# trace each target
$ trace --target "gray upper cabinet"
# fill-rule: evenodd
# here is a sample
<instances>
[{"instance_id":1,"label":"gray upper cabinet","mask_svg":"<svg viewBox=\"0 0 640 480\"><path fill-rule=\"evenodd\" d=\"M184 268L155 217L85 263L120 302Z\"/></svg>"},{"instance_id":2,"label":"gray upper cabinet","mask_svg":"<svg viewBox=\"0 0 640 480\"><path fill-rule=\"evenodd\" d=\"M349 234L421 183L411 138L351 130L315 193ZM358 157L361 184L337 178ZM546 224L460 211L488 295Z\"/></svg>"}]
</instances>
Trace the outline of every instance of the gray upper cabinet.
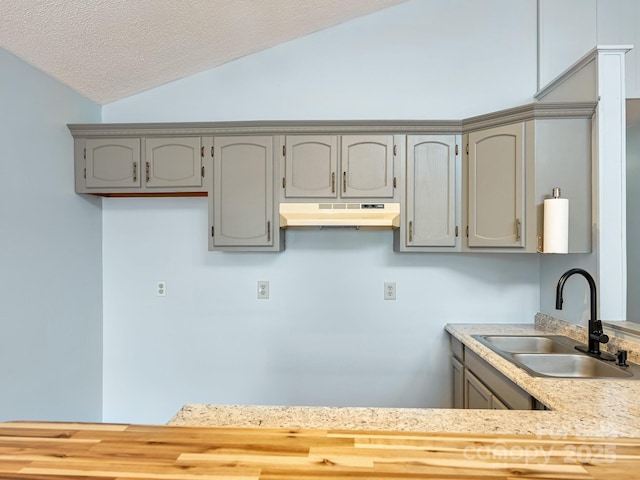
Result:
<instances>
[{"instance_id":1,"label":"gray upper cabinet","mask_svg":"<svg viewBox=\"0 0 640 480\"><path fill-rule=\"evenodd\" d=\"M154 194L171 193L206 193L205 173L210 160L212 137L186 136L184 137L149 137L77 139L75 148L76 178L76 192L103 195L130 195L150 193Z\"/></svg>"},{"instance_id":2,"label":"gray upper cabinet","mask_svg":"<svg viewBox=\"0 0 640 480\"><path fill-rule=\"evenodd\" d=\"M541 249L543 241L544 199L551 198L553 187L560 187L563 198L569 199L569 253L587 253L591 251L592 226L591 217L592 178L591 173L591 117L581 113L575 115L569 110L566 118L558 117L544 117L470 132L466 137L468 149L464 171L463 194L467 197L463 202L468 228L463 249L469 251L522 252L535 253Z\"/></svg>"},{"instance_id":3,"label":"gray upper cabinet","mask_svg":"<svg viewBox=\"0 0 640 480\"><path fill-rule=\"evenodd\" d=\"M140 138L110 138L108 139L87 139L80 161L84 179L84 186L88 189L121 188L136 188L141 186L140 168L141 164L140 145Z\"/></svg>"},{"instance_id":4,"label":"gray upper cabinet","mask_svg":"<svg viewBox=\"0 0 640 480\"><path fill-rule=\"evenodd\" d=\"M393 199L395 195L394 178L394 135L294 135L285 137L284 151L284 175L282 183L285 202L289 199L342 199L354 201L372 199Z\"/></svg>"},{"instance_id":5,"label":"gray upper cabinet","mask_svg":"<svg viewBox=\"0 0 640 480\"><path fill-rule=\"evenodd\" d=\"M175 138L148 138L144 141L146 146L145 183L148 188L194 187L203 187L203 163L205 152L200 137L179 137Z\"/></svg>"},{"instance_id":6,"label":"gray upper cabinet","mask_svg":"<svg viewBox=\"0 0 640 480\"><path fill-rule=\"evenodd\" d=\"M470 133L468 139L468 247L512 247L521 248L525 246L525 165L524 122Z\"/></svg>"},{"instance_id":7,"label":"gray upper cabinet","mask_svg":"<svg viewBox=\"0 0 640 480\"><path fill-rule=\"evenodd\" d=\"M394 135L357 136L355 135L341 136L341 196L345 198L358 197L371 198L391 198L395 195L393 183L394 177Z\"/></svg>"},{"instance_id":8,"label":"gray upper cabinet","mask_svg":"<svg viewBox=\"0 0 640 480\"><path fill-rule=\"evenodd\" d=\"M457 209L456 135L408 135L407 139L406 156L406 213L400 234L404 240L401 250L408 251L419 251L415 247L443 247L451 249L456 247L457 243L456 213Z\"/></svg>"},{"instance_id":9,"label":"gray upper cabinet","mask_svg":"<svg viewBox=\"0 0 640 480\"><path fill-rule=\"evenodd\" d=\"M285 141L285 178L283 183L286 197L337 198L337 191L338 137L334 135L315 135L313 136L286 136Z\"/></svg>"},{"instance_id":10,"label":"gray upper cabinet","mask_svg":"<svg viewBox=\"0 0 640 480\"><path fill-rule=\"evenodd\" d=\"M278 251L284 249L284 231L279 228L279 204L287 202L352 203L399 203L401 225L392 232L395 252L536 252L543 242L544 200L551 197L553 187L560 187L564 198L569 198L569 253L591 253L592 223L592 124L596 103L535 103L458 121L451 121L221 122L68 125L74 139L75 192L109 196L209 196L210 250L249 251Z\"/></svg>"},{"instance_id":11,"label":"gray upper cabinet","mask_svg":"<svg viewBox=\"0 0 640 480\"><path fill-rule=\"evenodd\" d=\"M274 207L274 139L270 136L235 136L231 137L215 137L214 143L212 195L209 195L210 207L210 250L249 251L279 251L283 245L277 216Z\"/></svg>"}]
</instances>

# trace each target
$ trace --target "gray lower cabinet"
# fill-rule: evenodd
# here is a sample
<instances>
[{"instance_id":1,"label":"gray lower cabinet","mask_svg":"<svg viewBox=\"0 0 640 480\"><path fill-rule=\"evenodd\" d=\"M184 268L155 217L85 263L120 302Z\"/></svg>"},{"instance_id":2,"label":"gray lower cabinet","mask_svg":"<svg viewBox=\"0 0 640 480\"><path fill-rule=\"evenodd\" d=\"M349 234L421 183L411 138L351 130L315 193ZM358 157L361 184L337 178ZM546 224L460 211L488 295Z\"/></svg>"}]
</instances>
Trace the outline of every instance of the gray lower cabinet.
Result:
<instances>
[{"instance_id":1,"label":"gray lower cabinet","mask_svg":"<svg viewBox=\"0 0 640 480\"><path fill-rule=\"evenodd\" d=\"M452 380L453 384L452 397L452 407L458 409L465 408L465 399L464 395L465 389L465 371L462 362L452 355L451 358L452 371L453 375Z\"/></svg>"},{"instance_id":2,"label":"gray lower cabinet","mask_svg":"<svg viewBox=\"0 0 640 480\"><path fill-rule=\"evenodd\" d=\"M88 138L76 140L76 192L109 195L126 194L165 193L206 193L205 173L212 143L211 137L185 137Z\"/></svg>"},{"instance_id":3,"label":"gray lower cabinet","mask_svg":"<svg viewBox=\"0 0 640 480\"><path fill-rule=\"evenodd\" d=\"M458 235L459 229L457 224L459 201L458 173L459 169L456 145L460 138L454 135L407 135L406 140L406 158L405 181L406 201L400 230L394 233L394 248L398 251L452 251L459 250L460 244Z\"/></svg>"},{"instance_id":4,"label":"gray lower cabinet","mask_svg":"<svg viewBox=\"0 0 640 480\"><path fill-rule=\"evenodd\" d=\"M492 401L493 393L469 370L465 368L465 379L464 388L465 386L464 408L471 409L490 409L492 405Z\"/></svg>"},{"instance_id":5,"label":"gray lower cabinet","mask_svg":"<svg viewBox=\"0 0 640 480\"><path fill-rule=\"evenodd\" d=\"M229 137L215 137L214 143L212 192L209 196L210 227L209 250L248 251L279 251L285 246L279 226L279 217L275 209L274 188L275 169L274 164L274 136L231 136Z\"/></svg>"},{"instance_id":6,"label":"gray lower cabinet","mask_svg":"<svg viewBox=\"0 0 640 480\"><path fill-rule=\"evenodd\" d=\"M483 409L503 409L526 410L545 408L539 402L494 368L472 351L468 349L458 340L454 337L450 337L452 376L453 389L452 394L452 408Z\"/></svg>"},{"instance_id":7,"label":"gray lower cabinet","mask_svg":"<svg viewBox=\"0 0 640 480\"><path fill-rule=\"evenodd\" d=\"M396 148L394 135L286 135L283 146L284 168L282 183L284 201L291 199L315 199L355 201L371 199L383 201L392 201L396 194L395 189L394 164Z\"/></svg>"}]
</instances>

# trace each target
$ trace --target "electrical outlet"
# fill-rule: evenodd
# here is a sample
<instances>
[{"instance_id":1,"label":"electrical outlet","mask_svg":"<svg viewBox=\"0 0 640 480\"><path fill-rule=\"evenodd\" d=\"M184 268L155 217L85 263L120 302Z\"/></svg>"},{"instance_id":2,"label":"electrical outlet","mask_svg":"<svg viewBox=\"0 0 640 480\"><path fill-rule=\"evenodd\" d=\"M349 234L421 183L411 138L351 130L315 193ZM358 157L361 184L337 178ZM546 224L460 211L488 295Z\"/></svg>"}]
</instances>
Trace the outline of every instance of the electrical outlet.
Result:
<instances>
[{"instance_id":1,"label":"electrical outlet","mask_svg":"<svg viewBox=\"0 0 640 480\"><path fill-rule=\"evenodd\" d=\"M269 299L269 282L267 281L258 281L257 288L257 298L260 299Z\"/></svg>"},{"instance_id":2,"label":"electrical outlet","mask_svg":"<svg viewBox=\"0 0 640 480\"><path fill-rule=\"evenodd\" d=\"M396 300L396 282L385 282L384 285L384 299L387 300Z\"/></svg>"},{"instance_id":3,"label":"electrical outlet","mask_svg":"<svg viewBox=\"0 0 640 480\"><path fill-rule=\"evenodd\" d=\"M157 281L156 284L156 292L157 296L161 297L165 297L167 294L167 286L165 281Z\"/></svg>"}]
</instances>

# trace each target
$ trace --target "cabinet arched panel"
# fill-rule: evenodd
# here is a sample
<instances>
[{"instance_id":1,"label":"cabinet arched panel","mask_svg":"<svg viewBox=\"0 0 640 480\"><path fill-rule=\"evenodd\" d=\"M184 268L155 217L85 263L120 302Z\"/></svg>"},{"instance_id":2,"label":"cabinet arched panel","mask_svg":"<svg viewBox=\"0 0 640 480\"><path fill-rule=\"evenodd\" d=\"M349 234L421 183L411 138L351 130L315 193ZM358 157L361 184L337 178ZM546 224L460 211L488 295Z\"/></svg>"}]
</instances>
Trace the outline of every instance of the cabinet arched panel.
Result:
<instances>
[{"instance_id":1,"label":"cabinet arched panel","mask_svg":"<svg viewBox=\"0 0 640 480\"><path fill-rule=\"evenodd\" d=\"M337 136L287 136L285 142L286 149L285 162L285 174L286 178L285 197L327 197L332 198L337 196L336 178L337 172Z\"/></svg>"},{"instance_id":2,"label":"cabinet arched panel","mask_svg":"<svg viewBox=\"0 0 640 480\"><path fill-rule=\"evenodd\" d=\"M140 178L140 140L128 138L113 138L111 139L87 139L85 146L85 173L86 179L85 184L87 188L122 187L139 187L141 183Z\"/></svg>"},{"instance_id":3,"label":"cabinet arched panel","mask_svg":"<svg viewBox=\"0 0 640 480\"><path fill-rule=\"evenodd\" d=\"M393 157L394 139L392 135L382 136L342 136L341 142L342 188L341 193L342 197L393 197Z\"/></svg>"},{"instance_id":4,"label":"cabinet arched panel","mask_svg":"<svg viewBox=\"0 0 640 480\"><path fill-rule=\"evenodd\" d=\"M214 141L214 231L213 240L214 246L267 246L273 244L274 229L278 227L273 223L273 137L216 137Z\"/></svg>"},{"instance_id":5,"label":"cabinet arched panel","mask_svg":"<svg viewBox=\"0 0 640 480\"><path fill-rule=\"evenodd\" d=\"M524 124L520 123L469 133L468 179L469 203L469 224L468 241L469 247L523 247L525 238L524 165Z\"/></svg>"},{"instance_id":6,"label":"cabinet arched panel","mask_svg":"<svg viewBox=\"0 0 640 480\"><path fill-rule=\"evenodd\" d=\"M417 246L454 247L456 243L455 228L456 189L455 184L455 135L443 136L407 136L407 210L405 232L407 246Z\"/></svg>"},{"instance_id":7,"label":"cabinet arched panel","mask_svg":"<svg viewBox=\"0 0 640 480\"><path fill-rule=\"evenodd\" d=\"M146 160L145 171L146 185L151 188L170 187L202 187L202 146L200 137L186 137L184 138L149 138L145 140L146 146Z\"/></svg>"}]
</instances>

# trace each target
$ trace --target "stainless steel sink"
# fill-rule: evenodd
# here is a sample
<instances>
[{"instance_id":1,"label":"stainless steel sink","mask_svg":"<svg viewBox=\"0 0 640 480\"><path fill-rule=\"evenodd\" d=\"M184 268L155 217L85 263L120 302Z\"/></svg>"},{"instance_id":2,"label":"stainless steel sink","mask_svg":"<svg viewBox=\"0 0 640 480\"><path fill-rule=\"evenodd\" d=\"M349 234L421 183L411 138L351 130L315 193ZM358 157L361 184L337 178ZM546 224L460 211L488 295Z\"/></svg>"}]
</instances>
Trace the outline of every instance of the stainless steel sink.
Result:
<instances>
[{"instance_id":1,"label":"stainless steel sink","mask_svg":"<svg viewBox=\"0 0 640 480\"><path fill-rule=\"evenodd\" d=\"M614 364L582 354L538 354L516 353L512 355L513 359L520 363L528 369L533 371L540 375L555 377L576 378L627 378L633 375L627 370L619 367Z\"/></svg>"},{"instance_id":2,"label":"stainless steel sink","mask_svg":"<svg viewBox=\"0 0 640 480\"><path fill-rule=\"evenodd\" d=\"M506 359L529 372L533 376L542 377L592 379L605 378L630 379L640 379L640 366L631 363L626 367L619 366L614 363L590 356L575 349L574 347L584 345L568 337L557 335L473 335L473 337Z\"/></svg>"},{"instance_id":3,"label":"stainless steel sink","mask_svg":"<svg viewBox=\"0 0 640 480\"><path fill-rule=\"evenodd\" d=\"M574 345L561 342L559 338L565 339L567 337L549 336L484 336L484 340L500 350L511 353L575 353Z\"/></svg>"}]
</instances>

